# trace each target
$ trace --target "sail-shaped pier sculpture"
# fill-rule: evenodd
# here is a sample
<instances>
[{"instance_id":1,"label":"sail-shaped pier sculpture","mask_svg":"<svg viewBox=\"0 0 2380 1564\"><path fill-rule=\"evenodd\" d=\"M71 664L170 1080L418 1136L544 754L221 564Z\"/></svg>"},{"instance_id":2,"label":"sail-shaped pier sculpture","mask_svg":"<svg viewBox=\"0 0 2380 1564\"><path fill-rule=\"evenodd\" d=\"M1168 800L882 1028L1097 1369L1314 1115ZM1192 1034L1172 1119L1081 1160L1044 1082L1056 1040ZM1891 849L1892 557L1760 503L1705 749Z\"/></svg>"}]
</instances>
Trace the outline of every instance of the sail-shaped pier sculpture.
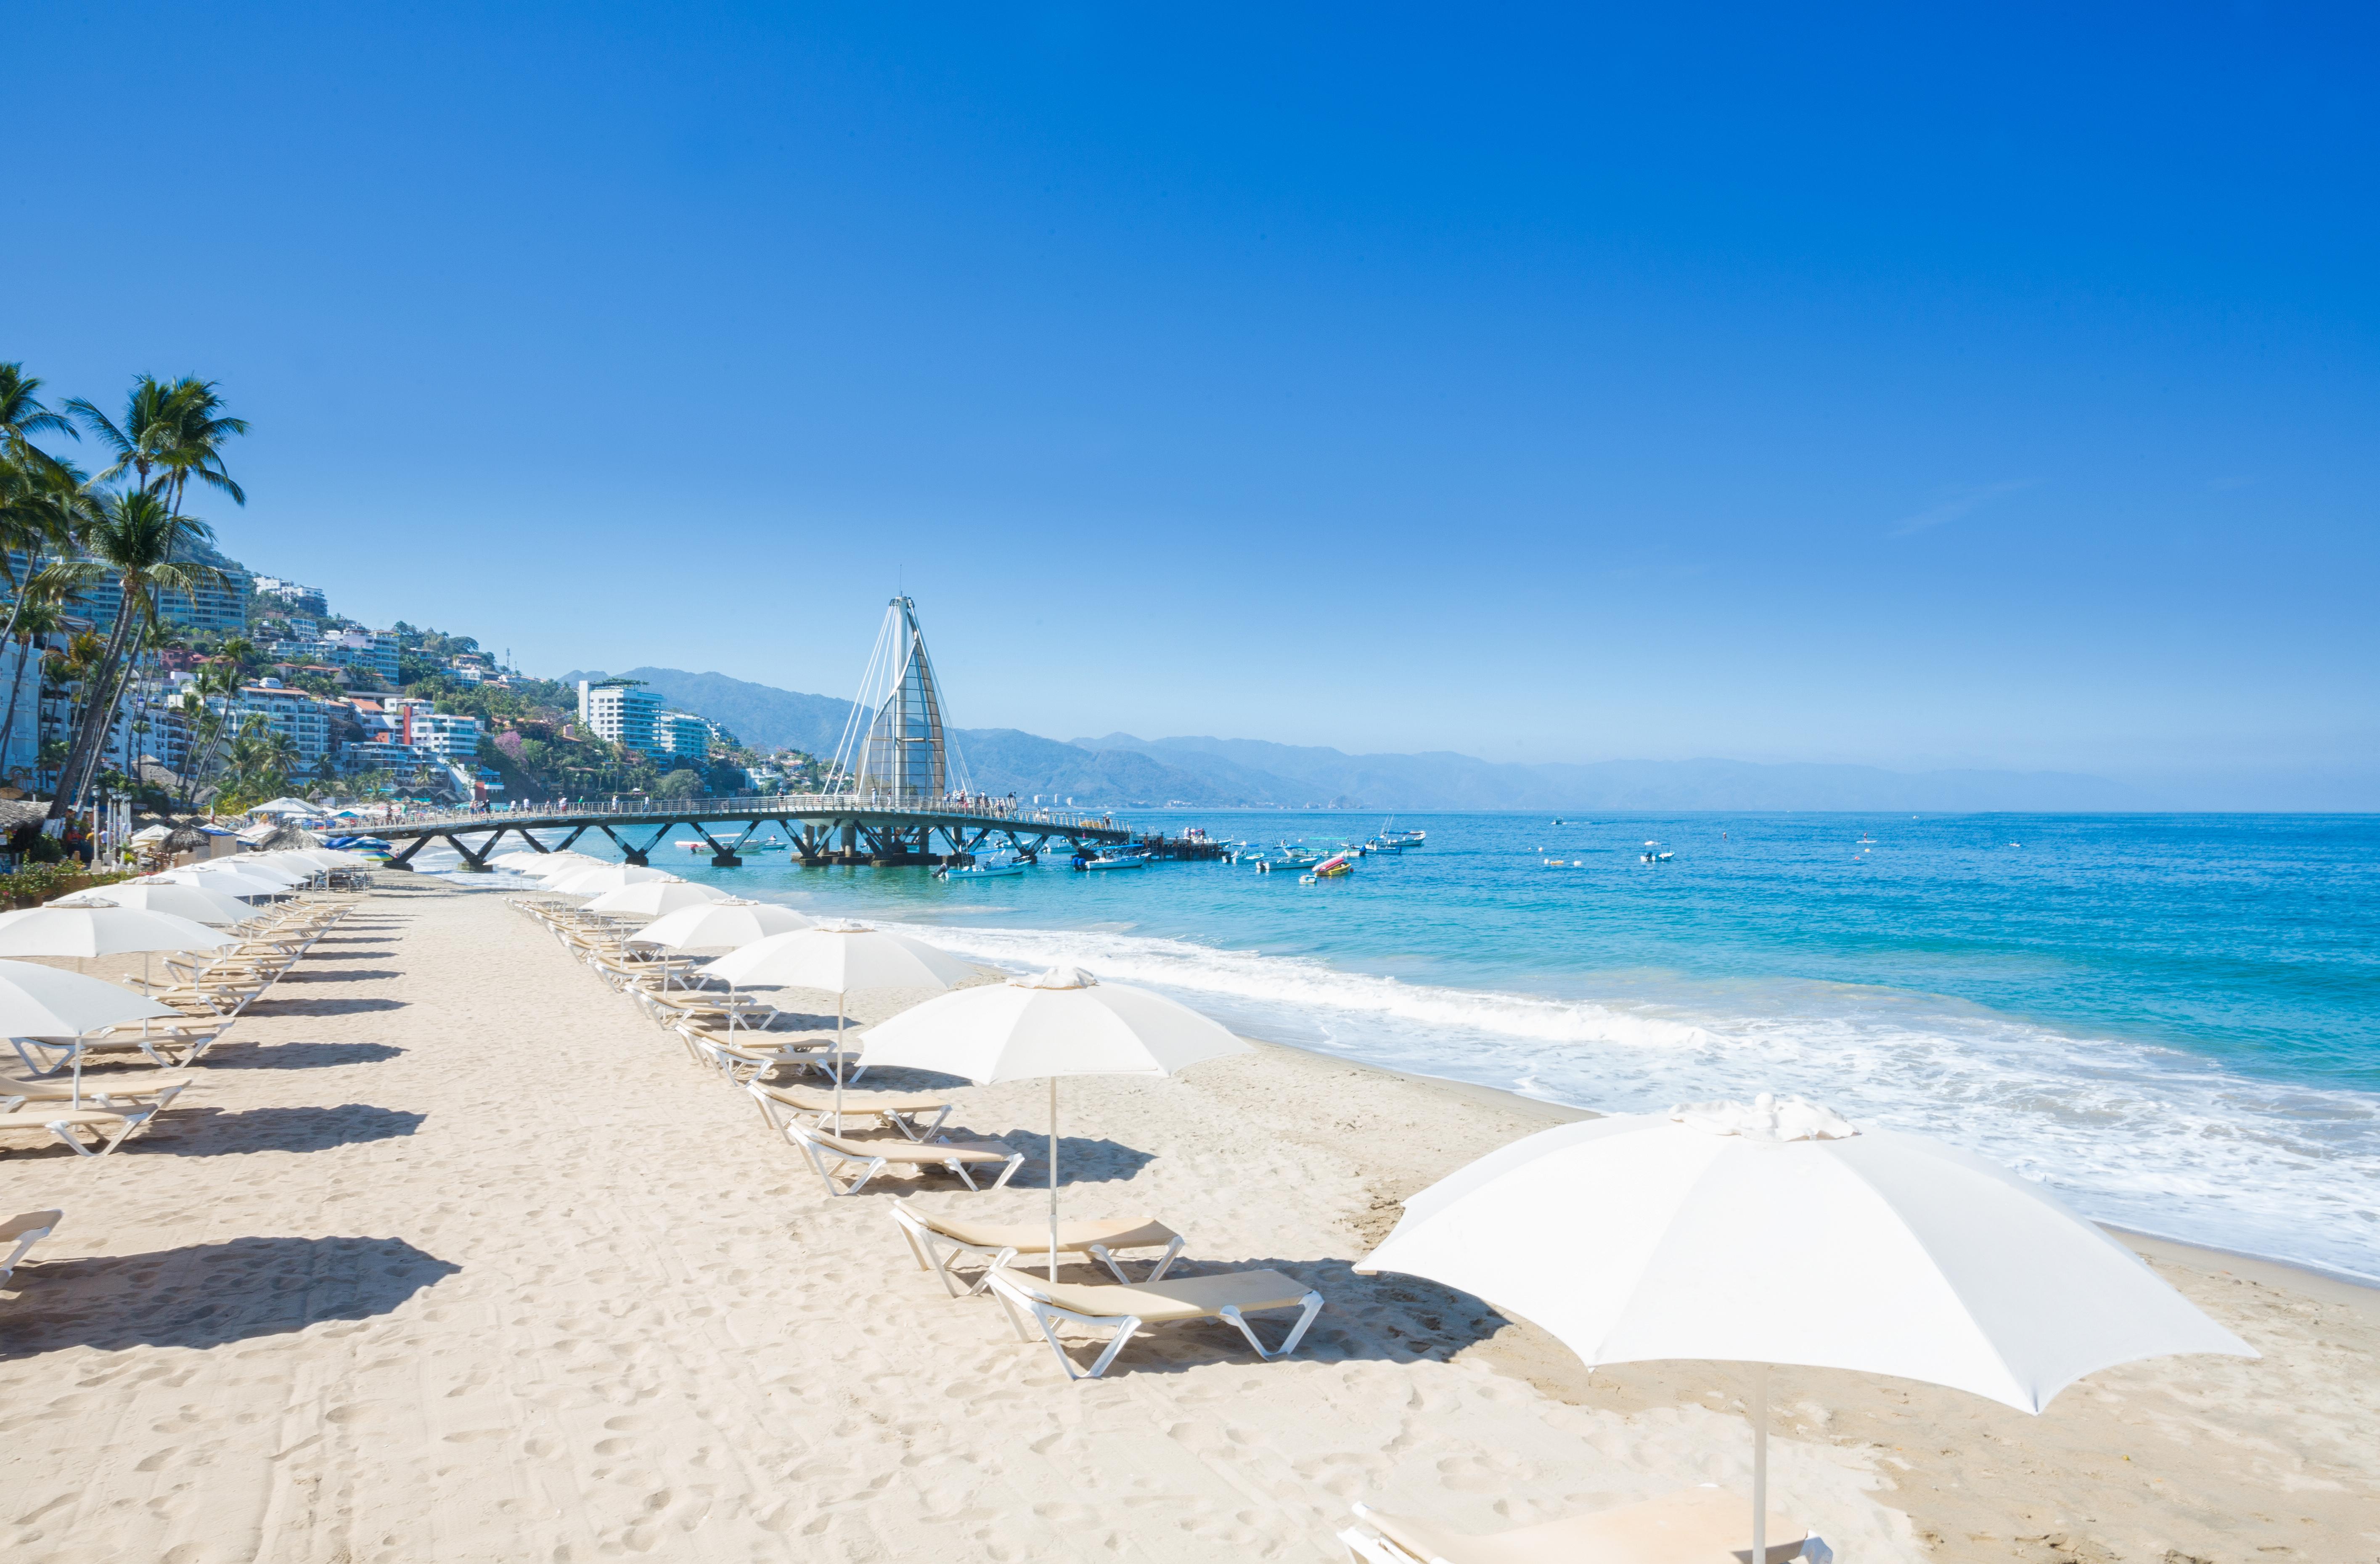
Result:
<instances>
[{"instance_id":1,"label":"sail-shaped pier sculpture","mask_svg":"<svg viewBox=\"0 0 2380 1564\"><path fill-rule=\"evenodd\" d=\"M943 704L912 598L892 599L831 770L828 791L880 806L908 809L934 804L966 791L964 762L945 734Z\"/></svg>"}]
</instances>

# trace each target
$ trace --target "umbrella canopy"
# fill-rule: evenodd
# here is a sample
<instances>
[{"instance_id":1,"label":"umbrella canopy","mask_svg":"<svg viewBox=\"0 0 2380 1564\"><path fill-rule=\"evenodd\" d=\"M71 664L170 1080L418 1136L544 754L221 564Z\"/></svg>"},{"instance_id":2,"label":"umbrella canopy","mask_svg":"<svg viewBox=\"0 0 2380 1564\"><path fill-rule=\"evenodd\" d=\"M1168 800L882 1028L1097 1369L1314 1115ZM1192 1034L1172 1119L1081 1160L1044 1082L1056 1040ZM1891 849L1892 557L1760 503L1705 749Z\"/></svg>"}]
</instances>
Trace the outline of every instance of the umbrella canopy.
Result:
<instances>
[{"instance_id":1,"label":"umbrella canopy","mask_svg":"<svg viewBox=\"0 0 2380 1564\"><path fill-rule=\"evenodd\" d=\"M151 1019L177 1019L179 1012L123 988L89 976L26 962L0 960L0 1037L66 1037Z\"/></svg>"},{"instance_id":2,"label":"umbrella canopy","mask_svg":"<svg viewBox=\"0 0 2380 1564\"><path fill-rule=\"evenodd\" d=\"M814 927L813 920L797 912L774 904L731 899L681 908L663 915L629 937L629 943L683 950L739 949L769 937Z\"/></svg>"},{"instance_id":3,"label":"umbrella canopy","mask_svg":"<svg viewBox=\"0 0 2380 1564\"><path fill-rule=\"evenodd\" d=\"M557 855L527 849L517 849L496 856L489 860L492 867L517 872L526 872L541 864L548 862Z\"/></svg>"},{"instance_id":4,"label":"umbrella canopy","mask_svg":"<svg viewBox=\"0 0 2380 1564\"><path fill-rule=\"evenodd\" d=\"M234 875L240 878L285 886L310 877L307 873L286 868L262 855L243 854L188 865L174 872L199 875Z\"/></svg>"},{"instance_id":5,"label":"umbrella canopy","mask_svg":"<svg viewBox=\"0 0 2380 1564\"><path fill-rule=\"evenodd\" d=\"M598 895L627 886L650 883L684 883L681 878L660 869L627 864L580 866L572 872L547 878L546 889L561 894L582 895Z\"/></svg>"},{"instance_id":6,"label":"umbrella canopy","mask_svg":"<svg viewBox=\"0 0 2380 1564\"><path fill-rule=\"evenodd\" d=\"M565 849L540 855L525 849L506 855L507 859L527 858L528 862L520 866L521 871L540 878L551 878L593 867L602 867L605 861L576 851ZM492 860L503 863L506 859Z\"/></svg>"},{"instance_id":7,"label":"umbrella canopy","mask_svg":"<svg viewBox=\"0 0 2380 1564\"><path fill-rule=\"evenodd\" d=\"M2140 1258L2037 1186L1986 1160L1923 1136L1854 1128L1826 1109L1762 1097L1749 1108L1732 1102L1687 1105L1664 1115L1615 1116L1541 1132L1484 1158L1409 1199L1397 1228L1356 1270L1412 1273L1470 1291L1550 1331L1589 1365L1670 1358L1803 1364L1883 1374L1955 1387L2036 1414L2073 1379L2143 1357L2195 1352L2255 1354L2155 1276ZM1755 1394L1755 1548L1765 1539L1765 1375Z\"/></svg>"},{"instance_id":8,"label":"umbrella canopy","mask_svg":"<svg viewBox=\"0 0 2380 1564\"><path fill-rule=\"evenodd\" d=\"M284 795L253 806L247 812L252 816L262 815L285 815L312 816L322 813L322 806L310 801Z\"/></svg>"},{"instance_id":9,"label":"umbrella canopy","mask_svg":"<svg viewBox=\"0 0 2380 1564\"><path fill-rule=\"evenodd\" d=\"M1249 1051L1249 1047L1220 1024L1170 999L1145 988L1101 981L1078 968L1062 966L1035 976L969 988L932 999L870 1029L863 1042L865 1064L925 1068L965 1077L979 1085L1056 1076L1099 1074L1165 1075L1204 1060Z\"/></svg>"},{"instance_id":10,"label":"umbrella canopy","mask_svg":"<svg viewBox=\"0 0 2380 1564\"><path fill-rule=\"evenodd\" d=\"M974 976L971 966L929 945L862 924L833 922L767 937L708 964L698 971L738 987L794 987L845 995L866 988L949 988Z\"/></svg>"},{"instance_id":11,"label":"umbrella canopy","mask_svg":"<svg viewBox=\"0 0 2380 1564\"><path fill-rule=\"evenodd\" d=\"M256 908L203 885L140 882L94 888L55 899L49 906L110 905L162 914L212 927L237 925L258 915Z\"/></svg>"},{"instance_id":12,"label":"umbrella canopy","mask_svg":"<svg viewBox=\"0 0 2380 1564\"><path fill-rule=\"evenodd\" d=\"M1058 1078L1066 1075L1115 1074L1162 1076L1201 1061L1250 1051L1249 1047L1222 1025L1175 1001L1135 986L1102 983L1080 968L1062 966L1038 975L944 994L877 1025L865 1036L863 1063L923 1068L964 1076L980 1085L1048 1076L1050 1085L1049 1173L1050 1225L1050 1276L1055 1280L1058 1259Z\"/></svg>"},{"instance_id":13,"label":"umbrella canopy","mask_svg":"<svg viewBox=\"0 0 2380 1564\"><path fill-rule=\"evenodd\" d=\"M710 886L679 880L661 880L628 885L600 895L583 906L586 912L619 915L639 915L650 918L728 899L727 893Z\"/></svg>"},{"instance_id":14,"label":"umbrella canopy","mask_svg":"<svg viewBox=\"0 0 2380 1564\"><path fill-rule=\"evenodd\" d=\"M234 938L186 918L131 907L54 904L0 914L0 956L56 956L79 958L119 953L212 950L237 942Z\"/></svg>"},{"instance_id":15,"label":"umbrella canopy","mask_svg":"<svg viewBox=\"0 0 2380 1564\"><path fill-rule=\"evenodd\" d=\"M137 883L170 883L200 886L225 895L238 897L278 895L286 892L287 883L276 878L269 879L226 870L201 873L199 866L189 866L140 879Z\"/></svg>"},{"instance_id":16,"label":"umbrella canopy","mask_svg":"<svg viewBox=\"0 0 2380 1564\"><path fill-rule=\"evenodd\" d=\"M137 843L163 842L174 834L174 827L163 824L155 824L134 832L128 840Z\"/></svg>"}]
</instances>

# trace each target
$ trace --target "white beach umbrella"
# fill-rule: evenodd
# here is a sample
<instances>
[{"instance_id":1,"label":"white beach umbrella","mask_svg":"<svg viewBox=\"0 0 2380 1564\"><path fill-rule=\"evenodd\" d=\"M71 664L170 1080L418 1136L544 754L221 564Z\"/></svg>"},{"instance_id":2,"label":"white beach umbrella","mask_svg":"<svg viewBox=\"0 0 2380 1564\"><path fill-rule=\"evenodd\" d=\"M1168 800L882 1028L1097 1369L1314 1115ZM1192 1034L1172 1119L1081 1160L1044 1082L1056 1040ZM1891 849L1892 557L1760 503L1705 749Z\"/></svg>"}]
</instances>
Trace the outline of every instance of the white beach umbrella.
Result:
<instances>
[{"instance_id":1,"label":"white beach umbrella","mask_svg":"<svg viewBox=\"0 0 2380 1564\"><path fill-rule=\"evenodd\" d=\"M202 887L234 898L286 894L287 885L276 879L268 879L228 871L202 874L194 867L168 870L154 876L141 877L135 884L178 884Z\"/></svg>"},{"instance_id":2,"label":"white beach umbrella","mask_svg":"<svg viewBox=\"0 0 2380 1564\"><path fill-rule=\"evenodd\" d=\"M52 905L0 913L0 956L57 956L80 958L118 953L211 950L236 943L236 939L187 918L152 911L112 905Z\"/></svg>"},{"instance_id":3,"label":"white beach umbrella","mask_svg":"<svg viewBox=\"0 0 2380 1564\"><path fill-rule=\"evenodd\" d=\"M2036 1414L2068 1384L2096 1370L2145 1357L2198 1352L2256 1355L2156 1277L2137 1256L2036 1185L1985 1159L1920 1135L1855 1129L1823 1109L1761 1097L1750 1109L1732 1102L1687 1105L1664 1115L1613 1116L1542 1132L1485 1157L1409 1199L1396 1230L1355 1269L1416 1274L1471 1292L1549 1330L1588 1365L1663 1359L1730 1360L1755 1364L1754 1558L1766 1545L1766 1364L1789 1364L1889 1375L1959 1388Z\"/></svg>"},{"instance_id":4,"label":"white beach umbrella","mask_svg":"<svg viewBox=\"0 0 2380 1564\"><path fill-rule=\"evenodd\" d=\"M285 795L256 806L247 812L251 815L286 815L311 816L322 813L324 806L312 802Z\"/></svg>"},{"instance_id":5,"label":"white beach umbrella","mask_svg":"<svg viewBox=\"0 0 2380 1564\"><path fill-rule=\"evenodd\" d=\"M703 976L721 979L735 987L792 987L834 993L837 998L837 1029L834 1061L837 1131L841 1130L840 1102L845 1068L843 1038L847 997L855 991L881 988L948 988L975 976L971 966L931 946L856 922L835 921L761 939L697 969Z\"/></svg>"},{"instance_id":6,"label":"white beach umbrella","mask_svg":"<svg viewBox=\"0 0 2380 1564\"><path fill-rule=\"evenodd\" d=\"M1048 1168L1051 1243L1048 1267L1054 1281L1058 1259L1058 1079L1067 1075L1166 1075L1205 1060L1251 1051L1248 1046L1220 1024L1148 989L1100 981L1080 968L1061 966L1034 976L968 988L930 1000L870 1029L863 1040L863 1064L923 1068L963 1076L979 1085L1048 1077L1051 1093Z\"/></svg>"},{"instance_id":7,"label":"white beach umbrella","mask_svg":"<svg viewBox=\"0 0 2380 1564\"><path fill-rule=\"evenodd\" d=\"M54 899L48 905L111 905L163 914L213 927L239 924L256 916L258 909L204 885L135 882L96 887Z\"/></svg>"},{"instance_id":8,"label":"white beach umbrella","mask_svg":"<svg viewBox=\"0 0 2380 1564\"><path fill-rule=\"evenodd\" d=\"M555 855L528 849L517 849L496 856L489 860L492 867L516 872L525 873L546 862Z\"/></svg>"},{"instance_id":9,"label":"white beach umbrella","mask_svg":"<svg viewBox=\"0 0 2380 1564\"><path fill-rule=\"evenodd\" d=\"M736 950L771 936L816 927L813 920L802 914L779 905L733 899L678 908L631 935L627 942L680 950Z\"/></svg>"},{"instance_id":10,"label":"white beach umbrella","mask_svg":"<svg viewBox=\"0 0 2380 1564\"><path fill-rule=\"evenodd\" d=\"M572 872L549 878L545 888L559 894L597 895L627 886L650 883L684 883L682 878L660 869L628 864L584 865Z\"/></svg>"},{"instance_id":11,"label":"white beach umbrella","mask_svg":"<svg viewBox=\"0 0 2380 1564\"><path fill-rule=\"evenodd\" d=\"M584 905L583 912L618 915L639 915L650 918L684 909L704 905L727 899L727 893L710 886L680 880L659 880L628 885L605 892Z\"/></svg>"},{"instance_id":12,"label":"white beach umbrella","mask_svg":"<svg viewBox=\"0 0 2380 1564\"><path fill-rule=\"evenodd\" d=\"M544 878L601 865L602 861L589 855L566 849L542 853L520 848L491 861L535 878Z\"/></svg>"},{"instance_id":13,"label":"white beach umbrella","mask_svg":"<svg viewBox=\"0 0 2380 1564\"><path fill-rule=\"evenodd\" d=\"M190 864L176 871L200 875L212 874L229 874L284 884L292 884L310 876L278 865L263 855L243 854Z\"/></svg>"},{"instance_id":14,"label":"white beach umbrella","mask_svg":"<svg viewBox=\"0 0 2380 1564\"><path fill-rule=\"evenodd\" d=\"M100 979L26 962L0 960L0 1034L12 1037L76 1038L96 1030L154 1019L179 1019L179 1012L145 997ZM79 1045L74 1055L74 1107L79 1109L81 1054Z\"/></svg>"}]
</instances>

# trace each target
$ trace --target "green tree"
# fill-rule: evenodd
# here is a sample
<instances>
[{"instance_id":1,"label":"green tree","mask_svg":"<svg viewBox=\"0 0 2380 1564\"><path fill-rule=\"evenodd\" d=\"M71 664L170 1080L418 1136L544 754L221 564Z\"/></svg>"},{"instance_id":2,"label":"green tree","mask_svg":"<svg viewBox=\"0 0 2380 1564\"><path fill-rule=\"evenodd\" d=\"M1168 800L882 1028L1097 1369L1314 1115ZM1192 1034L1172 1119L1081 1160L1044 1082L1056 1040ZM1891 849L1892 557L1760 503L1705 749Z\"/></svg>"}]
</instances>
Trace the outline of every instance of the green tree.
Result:
<instances>
[{"instance_id":1,"label":"green tree","mask_svg":"<svg viewBox=\"0 0 2380 1564\"><path fill-rule=\"evenodd\" d=\"M170 383L141 374L128 394L120 426L86 399L75 398L64 405L115 459L97 476L103 482L131 472L140 489L156 491L178 513L188 481L194 476L244 505L245 494L225 469L221 450L225 440L248 432L246 421L226 416L216 383L187 377Z\"/></svg>"},{"instance_id":2,"label":"green tree","mask_svg":"<svg viewBox=\"0 0 2380 1564\"><path fill-rule=\"evenodd\" d=\"M112 575L121 586L117 611L69 746L48 818L63 818L79 806L128 678L131 650L138 645L136 637L155 616L160 589L192 591L222 582L221 571L188 559L190 552L212 540L206 524L175 511L161 496L144 488L124 492L91 490L91 507L76 539L80 557L52 566L50 573L71 590L83 590Z\"/></svg>"},{"instance_id":3,"label":"green tree","mask_svg":"<svg viewBox=\"0 0 2380 1564\"><path fill-rule=\"evenodd\" d=\"M703 792L703 780L696 771L683 770L674 770L661 777L655 790L660 796L674 799L685 799L698 795Z\"/></svg>"}]
</instances>

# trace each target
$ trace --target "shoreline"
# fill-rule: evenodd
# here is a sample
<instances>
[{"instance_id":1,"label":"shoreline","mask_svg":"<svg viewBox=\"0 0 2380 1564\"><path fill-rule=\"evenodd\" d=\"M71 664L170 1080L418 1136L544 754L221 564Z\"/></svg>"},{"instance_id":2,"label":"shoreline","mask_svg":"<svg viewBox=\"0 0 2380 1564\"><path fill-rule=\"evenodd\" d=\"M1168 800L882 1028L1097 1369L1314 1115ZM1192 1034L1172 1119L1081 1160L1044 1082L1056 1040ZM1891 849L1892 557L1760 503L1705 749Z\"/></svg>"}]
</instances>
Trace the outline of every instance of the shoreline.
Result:
<instances>
[{"instance_id":1,"label":"shoreline","mask_svg":"<svg viewBox=\"0 0 2380 1564\"><path fill-rule=\"evenodd\" d=\"M2140 1252L2214 1269L2228 1268L2270 1282L2380 1310L2380 1279L2368 1279L2300 1262L2242 1252L2093 1219L2095 1225ZM1244 1041L1262 1049L1283 1050L1412 1084L1475 1105L1492 1108L1520 1118L1543 1118L1546 1127L1607 1116L1600 1111L1539 1098L1504 1088L1372 1063L1301 1045L1237 1033Z\"/></svg>"}]
</instances>

